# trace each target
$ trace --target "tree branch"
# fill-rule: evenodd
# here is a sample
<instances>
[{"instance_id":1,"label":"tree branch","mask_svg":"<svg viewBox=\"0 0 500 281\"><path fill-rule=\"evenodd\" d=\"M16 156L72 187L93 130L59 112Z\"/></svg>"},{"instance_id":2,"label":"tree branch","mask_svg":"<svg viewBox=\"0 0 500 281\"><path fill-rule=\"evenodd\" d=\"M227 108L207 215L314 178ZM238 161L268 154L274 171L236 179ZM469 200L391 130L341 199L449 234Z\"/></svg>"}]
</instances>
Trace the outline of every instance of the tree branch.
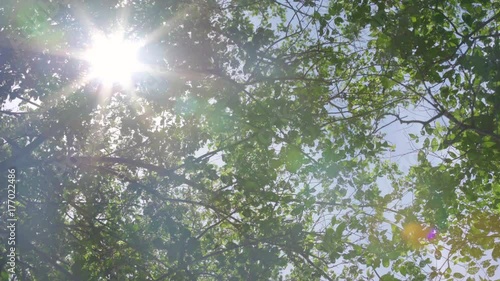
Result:
<instances>
[{"instance_id":1,"label":"tree branch","mask_svg":"<svg viewBox=\"0 0 500 281\"><path fill-rule=\"evenodd\" d=\"M385 115L393 116L402 124L409 124L418 123L423 125L421 126L426 126L428 125L437 119L443 116L445 114L442 112L440 112L435 116L426 121L416 120L403 120L398 114L388 113Z\"/></svg>"},{"instance_id":2,"label":"tree branch","mask_svg":"<svg viewBox=\"0 0 500 281\"><path fill-rule=\"evenodd\" d=\"M19 238L23 240L23 245L26 245L39 255L43 260L47 261L56 269L60 272L67 276L68 280L80 280L79 278L75 276L65 268L59 264L58 264L57 260L56 260L51 256L39 249L29 241L22 236L20 234Z\"/></svg>"},{"instance_id":3,"label":"tree branch","mask_svg":"<svg viewBox=\"0 0 500 281\"><path fill-rule=\"evenodd\" d=\"M176 174L172 168L168 169L163 167L151 164L138 160L116 157L100 157L78 156L71 157L74 158L76 163L94 163L92 162L101 163L106 163L121 164L125 165L139 168L143 168L150 171L156 172L160 176L165 176L178 181L186 184L200 191L207 192L206 188L199 184L183 176Z\"/></svg>"}]
</instances>

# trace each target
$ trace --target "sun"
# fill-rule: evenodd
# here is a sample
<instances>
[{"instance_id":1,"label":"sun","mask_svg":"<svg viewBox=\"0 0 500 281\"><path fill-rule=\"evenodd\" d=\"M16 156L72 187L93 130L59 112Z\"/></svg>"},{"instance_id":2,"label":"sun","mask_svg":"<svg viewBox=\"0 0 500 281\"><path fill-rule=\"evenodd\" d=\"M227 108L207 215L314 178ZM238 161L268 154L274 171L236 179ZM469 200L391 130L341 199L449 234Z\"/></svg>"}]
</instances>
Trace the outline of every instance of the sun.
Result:
<instances>
[{"instance_id":1,"label":"sun","mask_svg":"<svg viewBox=\"0 0 500 281\"><path fill-rule=\"evenodd\" d=\"M90 68L88 74L90 79L97 79L106 84L111 85L118 84L123 86L131 84L132 79L132 75L142 71L142 66L138 58L139 49L141 48L141 43L126 40L122 34L117 33L111 35L95 34L92 39L92 43L90 47L85 53L85 59L89 64Z\"/></svg>"}]
</instances>

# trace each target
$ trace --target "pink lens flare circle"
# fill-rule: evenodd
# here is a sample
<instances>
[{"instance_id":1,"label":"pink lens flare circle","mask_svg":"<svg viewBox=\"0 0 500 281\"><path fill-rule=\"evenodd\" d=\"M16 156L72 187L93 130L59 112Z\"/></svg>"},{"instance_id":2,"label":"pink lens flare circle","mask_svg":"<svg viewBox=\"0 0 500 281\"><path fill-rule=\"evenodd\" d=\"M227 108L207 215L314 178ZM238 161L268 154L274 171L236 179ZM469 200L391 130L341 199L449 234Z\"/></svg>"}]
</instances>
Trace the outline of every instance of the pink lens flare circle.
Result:
<instances>
[{"instance_id":1,"label":"pink lens flare circle","mask_svg":"<svg viewBox=\"0 0 500 281\"><path fill-rule=\"evenodd\" d=\"M430 240L432 240L436 238L437 236L437 229L433 228L432 228L427 235L427 239Z\"/></svg>"}]
</instances>

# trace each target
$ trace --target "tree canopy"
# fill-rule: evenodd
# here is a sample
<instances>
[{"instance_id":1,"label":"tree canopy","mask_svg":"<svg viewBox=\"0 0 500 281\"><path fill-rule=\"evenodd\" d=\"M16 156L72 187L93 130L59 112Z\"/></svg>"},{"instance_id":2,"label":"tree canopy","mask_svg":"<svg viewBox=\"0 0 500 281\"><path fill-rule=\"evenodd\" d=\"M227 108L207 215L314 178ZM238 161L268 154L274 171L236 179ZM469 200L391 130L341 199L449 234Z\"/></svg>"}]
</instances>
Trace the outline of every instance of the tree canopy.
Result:
<instances>
[{"instance_id":1,"label":"tree canopy","mask_svg":"<svg viewBox=\"0 0 500 281\"><path fill-rule=\"evenodd\" d=\"M4 0L0 9L0 158L3 226L0 230L2 252L9 252L7 220L12 212L16 219L15 274L19 280L492 280L499 279L500 237L500 2L480 0L415 1L215 0L118 0ZM109 36L119 30L129 42L141 42L137 57L144 67L132 74L128 83L107 83L91 75L91 63L85 56L97 32ZM404 141L413 144L413 162L407 170L392 155ZM16 203L7 200L10 169L16 170ZM9 256L1 254L2 280L9 279ZM407 134L391 134L390 128L407 128ZM116 53L126 45L115 45Z\"/></svg>"}]
</instances>

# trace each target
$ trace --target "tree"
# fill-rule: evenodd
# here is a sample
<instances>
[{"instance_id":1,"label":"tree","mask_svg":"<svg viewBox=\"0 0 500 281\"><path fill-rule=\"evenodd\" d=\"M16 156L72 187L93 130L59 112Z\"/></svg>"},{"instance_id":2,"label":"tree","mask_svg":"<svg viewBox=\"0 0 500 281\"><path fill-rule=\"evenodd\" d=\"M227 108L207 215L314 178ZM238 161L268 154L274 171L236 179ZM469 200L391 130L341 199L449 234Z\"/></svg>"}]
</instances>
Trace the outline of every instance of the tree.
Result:
<instances>
[{"instance_id":1,"label":"tree","mask_svg":"<svg viewBox=\"0 0 500 281\"><path fill-rule=\"evenodd\" d=\"M422 126L421 137L410 135L414 142L423 142L418 157L419 164L411 168L406 184L416 197L414 212L422 215L445 231L449 231L450 256L456 255L459 262L471 262L470 268L475 268L476 260L471 261L470 256L480 259L479 250L495 249L488 239L498 236L498 231L489 232L488 225L477 226L478 217L495 221L500 206L497 174L493 171L498 170L498 136L499 130L496 100L498 79L497 71L498 27L499 14L494 12L498 7L498 3L486 1L450 1L439 3L425 1L417 3L404 2L366 3L346 9L331 10L322 18L330 18L345 12L346 23L344 31L353 30L358 33L369 32L366 55L368 68L361 77L358 90L351 93L351 99L383 109L376 113L380 118L388 118L403 124L414 124ZM484 240L472 239L475 250L464 250L461 245L472 243L457 235L455 227L463 223L461 233L465 225ZM357 109L358 115L371 114L373 107L367 108L361 105ZM359 96L363 93L372 93L367 100L360 101ZM488 277L494 276L496 265L488 270ZM443 277L460 278L453 275L448 270ZM426 111L429 117L420 118L418 114ZM336 7L344 7L351 4L335 3ZM404 116L405 109L411 111L410 116ZM439 159L437 165L430 157ZM483 267L490 268L489 260Z\"/></svg>"},{"instance_id":2,"label":"tree","mask_svg":"<svg viewBox=\"0 0 500 281\"><path fill-rule=\"evenodd\" d=\"M493 258L499 258L494 235L498 230L482 221L498 216L498 178L493 172L498 166L498 129L494 94L496 69L486 73L486 63L495 63L496 18L493 2L483 6L451 1L442 7L433 3L362 3L356 7L351 2L283 1L85 1L82 5L65 1L8 1L2 11L2 39L1 103L20 101L19 111L2 108L0 170L17 169L17 274L20 280L281 280L325 280L402 279L426 280L429 275L456 278L461 273L431 265L447 251L457 264L480 264L483 250L493 250ZM134 76L133 87L103 85L98 81L87 81L88 63L78 54L88 48L96 28L109 33L122 27L130 39L147 39L140 56L150 69ZM383 134L384 120L423 125L421 140L426 139L419 155L419 162L406 174L381 157L393 148ZM423 247L407 245L401 232L405 224L419 221L437 224L443 238ZM397 109L431 106L433 115L427 120L406 119ZM450 148L449 156L436 166L430 162L425 153ZM409 190L417 198L406 207L398 203ZM495 263L482 263L490 278L496 271ZM472 228L465 245L463 231ZM379 186L382 177L393 187ZM467 274L479 276L473 269Z\"/></svg>"}]
</instances>

